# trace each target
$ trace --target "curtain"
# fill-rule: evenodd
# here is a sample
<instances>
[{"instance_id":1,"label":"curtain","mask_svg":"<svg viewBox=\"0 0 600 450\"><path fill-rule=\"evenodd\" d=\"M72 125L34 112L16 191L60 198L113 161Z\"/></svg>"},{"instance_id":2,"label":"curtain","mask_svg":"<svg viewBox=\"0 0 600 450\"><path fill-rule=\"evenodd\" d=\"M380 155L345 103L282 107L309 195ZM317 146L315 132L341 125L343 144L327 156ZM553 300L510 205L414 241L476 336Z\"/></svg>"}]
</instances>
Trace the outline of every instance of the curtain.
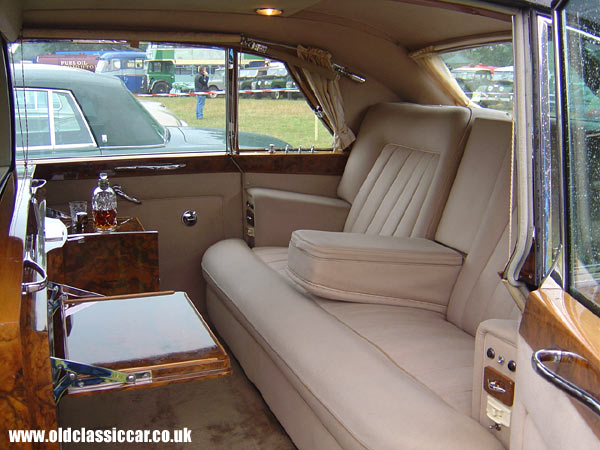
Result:
<instances>
[{"instance_id":1,"label":"curtain","mask_svg":"<svg viewBox=\"0 0 600 450\"><path fill-rule=\"evenodd\" d=\"M422 69L432 77L443 90L454 101L456 105L464 106L479 107L468 98L454 78L440 56L435 51L433 47L427 47L409 55L419 66Z\"/></svg>"},{"instance_id":2,"label":"curtain","mask_svg":"<svg viewBox=\"0 0 600 450\"><path fill-rule=\"evenodd\" d=\"M323 117L333 132L333 141L332 146L334 151L340 151L348 148L355 139L355 135L347 126L345 120L342 97L339 86L338 77L327 77L303 67L294 66L292 69L297 80L305 90L310 93L309 97L314 97L316 104L321 106ZM315 48L307 48L299 45L297 48L297 54L300 59L330 70L333 75L334 71L331 61L331 54L321 49Z\"/></svg>"}]
</instances>

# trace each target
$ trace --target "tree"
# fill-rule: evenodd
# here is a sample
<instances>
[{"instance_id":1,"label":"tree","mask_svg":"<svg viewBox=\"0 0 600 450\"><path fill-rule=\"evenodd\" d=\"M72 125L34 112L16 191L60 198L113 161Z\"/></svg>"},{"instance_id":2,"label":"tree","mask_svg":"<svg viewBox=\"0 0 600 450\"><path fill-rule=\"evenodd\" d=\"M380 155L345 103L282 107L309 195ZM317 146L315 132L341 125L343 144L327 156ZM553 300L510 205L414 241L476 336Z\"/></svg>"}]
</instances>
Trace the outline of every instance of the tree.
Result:
<instances>
[{"instance_id":1,"label":"tree","mask_svg":"<svg viewBox=\"0 0 600 450\"><path fill-rule=\"evenodd\" d=\"M503 44L497 44L482 46L470 49L464 50L464 56L481 64L498 67L510 66L513 65L513 60L512 43L505 43Z\"/></svg>"}]
</instances>

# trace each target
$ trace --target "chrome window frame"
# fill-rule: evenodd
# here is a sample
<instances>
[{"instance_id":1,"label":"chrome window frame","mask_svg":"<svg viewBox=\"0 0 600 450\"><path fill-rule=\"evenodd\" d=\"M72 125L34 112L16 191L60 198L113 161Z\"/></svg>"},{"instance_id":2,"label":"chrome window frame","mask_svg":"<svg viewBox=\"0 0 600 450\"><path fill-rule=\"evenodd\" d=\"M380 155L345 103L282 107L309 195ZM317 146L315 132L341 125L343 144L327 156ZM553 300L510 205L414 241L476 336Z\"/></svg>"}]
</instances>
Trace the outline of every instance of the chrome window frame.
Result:
<instances>
[{"instance_id":1,"label":"chrome window frame","mask_svg":"<svg viewBox=\"0 0 600 450\"><path fill-rule=\"evenodd\" d=\"M534 146L536 153L534 160L534 210L536 270L535 277L535 285L540 287L549 276L559 285L563 286L564 254L563 250L564 236L564 161L559 131L560 125L560 112L557 61L557 42L554 23L550 15L536 13L534 29L536 48L533 53L535 70L534 75L535 90L533 103L535 121ZM552 130L550 123L551 111L551 81L547 75L550 67L550 55L549 42L552 38L553 45L555 82L554 87L556 123L556 147L551 146ZM552 221L558 215L558 242L551 242L553 238L551 233ZM553 210L552 195L558 195L558 211ZM558 177L551 176L554 171L558 171ZM555 180L559 183L554 186Z\"/></svg>"}]
</instances>

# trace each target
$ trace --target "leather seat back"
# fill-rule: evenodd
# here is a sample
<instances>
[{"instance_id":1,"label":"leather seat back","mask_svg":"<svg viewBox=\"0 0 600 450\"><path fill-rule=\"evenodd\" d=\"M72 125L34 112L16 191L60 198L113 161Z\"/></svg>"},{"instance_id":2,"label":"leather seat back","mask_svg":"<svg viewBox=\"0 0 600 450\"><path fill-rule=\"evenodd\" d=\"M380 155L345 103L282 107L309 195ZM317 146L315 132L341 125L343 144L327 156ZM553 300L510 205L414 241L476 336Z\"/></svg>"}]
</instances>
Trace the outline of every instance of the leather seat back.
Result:
<instances>
[{"instance_id":1,"label":"leather seat back","mask_svg":"<svg viewBox=\"0 0 600 450\"><path fill-rule=\"evenodd\" d=\"M390 236L413 237L433 237L463 152L471 114L469 108L457 107L389 103L372 106L363 121L338 189L338 196L352 204L345 226L344 231Z\"/></svg>"},{"instance_id":2,"label":"leather seat back","mask_svg":"<svg viewBox=\"0 0 600 450\"><path fill-rule=\"evenodd\" d=\"M480 322L490 318L506 319L518 317L519 311L502 282L498 273L503 271L509 257L509 210L512 126L510 118L502 113L478 112L473 122L472 128L460 166L435 236L436 241L466 254L462 268L451 295L447 312L447 320L474 336Z\"/></svg>"}]
</instances>

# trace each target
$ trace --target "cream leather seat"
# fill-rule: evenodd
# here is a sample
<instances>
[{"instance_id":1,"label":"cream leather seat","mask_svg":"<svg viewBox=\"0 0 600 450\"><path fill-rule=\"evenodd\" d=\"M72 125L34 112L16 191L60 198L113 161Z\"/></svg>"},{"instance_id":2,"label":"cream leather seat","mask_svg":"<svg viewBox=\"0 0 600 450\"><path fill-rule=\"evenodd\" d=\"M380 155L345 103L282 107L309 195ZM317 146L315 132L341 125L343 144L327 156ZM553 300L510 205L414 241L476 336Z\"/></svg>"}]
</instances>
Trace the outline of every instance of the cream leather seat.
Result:
<instances>
[{"instance_id":1,"label":"cream leather seat","mask_svg":"<svg viewBox=\"0 0 600 450\"><path fill-rule=\"evenodd\" d=\"M374 175L377 162L395 155L362 152L350 159L339 192L354 204L345 226L350 231L403 237L420 236L431 238L465 255L456 283L449 287L448 302L442 311L396 305L332 300L315 296L286 276L287 259L278 248L249 249L241 240L225 240L208 249L202 264L208 284L207 305L212 322L299 448L403 449L408 448L478 449L502 449L502 444L470 417L473 385L474 336L480 322L489 318L517 318L519 313L497 276L508 258L508 234L511 124L506 118L478 112L470 127L469 139L449 196L424 194L419 211L399 215L389 199L402 198L403 188L392 194L395 181L382 184L384 177ZM349 177L365 180L352 190ZM391 178L406 180L405 174Z\"/></svg>"},{"instance_id":2,"label":"cream leather seat","mask_svg":"<svg viewBox=\"0 0 600 450\"><path fill-rule=\"evenodd\" d=\"M390 236L433 237L463 153L472 114L468 108L430 106L401 103L384 103L371 107L364 118L339 185L337 203L327 199L314 212L315 219L294 218L303 225L293 223L286 227L287 218L279 216L274 210L281 209L280 203L269 203L273 211L261 211L261 199L266 196L284 199L288 195L290 204L303 197L315 197L261 188L251 188L248 193L256 207L255 215L258 229L262 220L278 224L267 233L257 235L255 254L275 268L283 268L287 263L287 247L293 229L305 228L366 233ZM327 213L325 206L331 204L329 214L337 218L326 228L321 216ZM299 209L302 205L296 204L294 208Z\"/></svg>"}]
</instances>

